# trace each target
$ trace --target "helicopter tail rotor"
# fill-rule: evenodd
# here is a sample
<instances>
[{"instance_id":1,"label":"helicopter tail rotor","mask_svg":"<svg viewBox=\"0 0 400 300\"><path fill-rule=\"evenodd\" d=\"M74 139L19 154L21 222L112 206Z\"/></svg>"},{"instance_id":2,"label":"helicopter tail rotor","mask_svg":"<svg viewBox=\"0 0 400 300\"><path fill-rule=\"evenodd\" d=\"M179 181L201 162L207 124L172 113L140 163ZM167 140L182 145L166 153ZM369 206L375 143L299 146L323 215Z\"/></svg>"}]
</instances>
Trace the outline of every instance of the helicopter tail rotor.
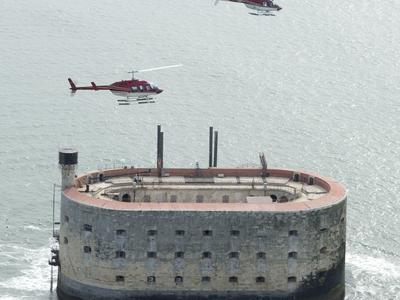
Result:
<instances>
[{"instance_id":1,"label":"helicopter tail rotor","mask_svg":"<svg viewBox=\"0 0 400 300\"><path fill-rule=\"evenodd\" d=\"M71 88L70 88L72 92L75 92L77 89L75 84L70 77L69 79L68 77L68 81L70 84Z\"/></svg>"}]
</instances>

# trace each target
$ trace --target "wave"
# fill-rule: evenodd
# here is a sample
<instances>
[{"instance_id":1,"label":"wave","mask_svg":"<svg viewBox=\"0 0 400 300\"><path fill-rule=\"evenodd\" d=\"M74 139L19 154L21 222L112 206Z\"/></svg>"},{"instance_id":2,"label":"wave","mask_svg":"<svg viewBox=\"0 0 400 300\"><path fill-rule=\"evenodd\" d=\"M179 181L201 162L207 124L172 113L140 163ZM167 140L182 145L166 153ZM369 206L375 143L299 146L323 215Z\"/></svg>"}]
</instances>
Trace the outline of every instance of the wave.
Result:
<instances>
[{"instance_id":1,"label":"wave","mask_svg":"<svg viewBox=\"0 0 400 300\"><path fill-rule=\"evenodd\" d=\"M0 280L0 288L7 290L15 290L29 292L40 292L49 291L50 285L50 266L48 265L48 261L50 254L50 245L37 249L32 249L15 245L0 245L1 252L0 253L0 262L3 267L12 266L17 266L19 270L16 276ZM11 296L1 296L0 300L13 299L15 298ZM56 283L56 277L54 274L54 283ZM19 299L24 298L20 296Z\"/></svg>"}]
</instances>

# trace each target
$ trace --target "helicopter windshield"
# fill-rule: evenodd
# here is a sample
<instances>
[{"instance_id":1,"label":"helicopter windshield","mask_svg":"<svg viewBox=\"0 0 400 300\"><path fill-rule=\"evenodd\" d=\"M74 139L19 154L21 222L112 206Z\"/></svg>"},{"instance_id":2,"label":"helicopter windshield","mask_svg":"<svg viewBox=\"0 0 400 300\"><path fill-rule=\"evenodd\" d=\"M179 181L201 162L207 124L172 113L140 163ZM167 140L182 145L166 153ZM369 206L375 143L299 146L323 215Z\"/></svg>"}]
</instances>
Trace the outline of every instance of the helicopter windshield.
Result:
<instances>
[{"instance_id":1,"label":"helicopter windshield","mask_svg":"<svg viewBox=\"0 0 400 300\"><path fill-rule=\"evenodd\" d=\"M152 90L153 89L154 91L154 89L158 89L158 87L153 83L149 83L149 84Z\"/></svg>"}]
</instances>

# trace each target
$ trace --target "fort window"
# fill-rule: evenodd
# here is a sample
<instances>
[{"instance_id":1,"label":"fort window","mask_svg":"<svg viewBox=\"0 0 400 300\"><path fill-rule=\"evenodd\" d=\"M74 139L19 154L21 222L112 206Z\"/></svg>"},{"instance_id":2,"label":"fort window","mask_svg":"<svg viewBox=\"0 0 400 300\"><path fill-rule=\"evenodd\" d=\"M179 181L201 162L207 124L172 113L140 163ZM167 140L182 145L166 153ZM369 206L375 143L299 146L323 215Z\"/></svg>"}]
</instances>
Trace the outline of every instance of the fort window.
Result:
<instances>
[{"instance_id":1,"label":"fort window","mask_svg":"<svg viewBox=\"0 0 400 300\"><path fill-rule=\"evenodd\" d=\"M147 283L150 284L155 284L156 282L156 277L154 276L148 276L147 279Z\"/></svg>"},{"instance_id":2,"label":"fort window","mask_svg":"<svg viewBox=\"0 0 400 300\"><path fill-rule=\"evenodd\" d=\"M147 257L150 258L157 258L157 252L147 252Z\"/></svg>"},{"instance_id":3,"label":"fort window","mask_svg":"<svg viewBox=\"0 0 400 300\"><path fill-rule=\"evenodd\" d=\"M258 252L256 255L258 259L265 259L266 257L266 256L265 252Z\"/></svg>"},{"instance_id":4,"label":"fort window","mask_svg":"<svg viewBox=\"0 0 400 300\"><path fill-rule=\"evenodd\" d=\"M230 277L229 278L229 282L232 283L238 283L238 278L236 276L232 276Z\"/></svg>"},{"instance_id":5,"label":"fort window","mask_svg":"<svg viewBox=\"0 0 400 300\"><path fill-rule=\"evenodd\" d=\"M124 251L116 251L115 254L116 254L115 257L118 258L125 258L126 255Z\"/></svg>"},{"instance_id":6,"label":"fort window","mask_svg":"<svg viewBox=\"0 0 400 300\"><path fill-rule=\"evenodd\" d=\"M69 218L66 214L64 217L64 220L67 224L69 222Z\"/></svg>"},{"instance_id":7,"label":"fort window","mask_svg":"<svg viewBox=\"0 0 400 300\"><path fill-rule=\"evenodd\" d=\"M289 252L288 254L288 258L295 258L296 260L297 256L297 252Z\"/></svg>"},{"instance_id":8,"label":"fort window","mask_svg":"<svg viewBox=\"0 0 400 300\"><path fill-rule=\"evenodd\" d=\"M121 235L126 235L126 230L121 229L117 229L119 230L116 230L116 235L123 236Z\"/></svg>"},{"instance_id":9,"label":"fort window","mask_svg":"<svg viewBox=\"0 0 400 300\"><path fill-rule=\"evenodd\" d=\"M308 177L308 185L314 185L314 177L310 177L312 176Z\"/></svg>"},{"instance_id":10,"label":"fort window","mask_svg":"<svg viewBox=\"0 0 400 300\"><path fill-rule=\"evenodd\" d=\"M91 247L89 246L84 246L83 251L84 249L84 253L91 253Z\"/></svg>"},{"instance_id":11,"label":"fort window","mask_svg":"<svg viewBox=\"0 0 400 300\"><path fill-rule=\"evenodd\" d=\"M231 236L239 236L240 235L240 231L238 230L231 230Z\"/></svg>"},{"instance_id":12,"label":"fort window","mask_svg":"<svg viewBox=\"0 0 400 300\"><path fill-rule=\"evenodd\" d=\"M286 196L282 196L279 198L279 202L282 203L288 202L288 198Z\"/></svg>"},{"instance_id":13,"label":"fort window","mask_svg":"<svg viewBox=\"0 0 400 300\"><path fill-rule=\"evenodd\" d=\"M147 234L149 235L147 236L156 236L157 234L157 230L148 230Z\"/></svg>"},{"instance_id":14,"label":"fort window","mask_svg":"<svg viewBox=\"0 0 400 300\"><path fill-rule=\"evenodd\" d=\"M212 257L212 253L210 252L203 252L202 254L202 258L211 258Z\"/></svg>"},{"instance_id":15,"label":"fort window","mask_svg":"<svg viewBox=\"0 0 400 300\"><path fill-rule=\"evenodd\" d=\"M326 232L329 230L326 228L321 228L320 230L321 234L322 232Z\"/></svg>"},{"instance_id":16,"label":"fort window","mask_svg":"<svg viewBox=\"0 0 400 300\"><path fill-rule=\"evenodd\" d=\"M118 195L114 195L112 198L113 200L117 200L118 201L119 200L119 196Z\"/></svg>"},{"instance_id":17,"label":"fort window","mask_svg":"<svg viewBox=\"0 0 400 300\"><path fill-rule=\"evenodd\" d=\"M265 277L259 276L260 277L256 277L256 283L265 283Z\"/></svg>"},{"instance_id":18,"label":"fort window","mask_svg":"<svg viewBox=\"0 0 400 300\"><path fill-rule=\"evenodd\" d=\"M197 195L196 198L196 202L198 203L202 203L204 200L204 196L202 195Z\"/></svg>"},{"instance_id":19,"label":"fort window","mask_svg":"<svg viewBox=\"0 0 400 300\"><path fill-rule=\"evenodd\" d=\"M184 258L184 252L180 251L179 252L175 252L175 258Z\"/></svg>"},{"instance_id":20,"label":"fort window","mask_svg":"<svg viewBox=\"0 0 400 300\"><path fill-rule=\"evenodd\" d=\"M270 195L270 196L272 200L272 202L276 202L277 200L277 196L273 194Z\"/></svg>"},{"instance_id":21,"label":"fort window","mask_svg":"<svg viewBox=\"0 0 400 300\"><path fill-rule=\"evenodd\" d=\"M204 230L203 232L203 236L212 236L213 234L212 230Z\"/></svg>"},{"instance_id":22,"label":"fort window","mask_svg":"<svg viewBox=\"0 0 400 300\"><path fill-rule=\"evenodd\" d=\"M64 244L68 244L68 238L66 237L64 237Z\"/></svg>"},{"instance_id":23,"label":"fort window","mask_svg":"<svg viewBox=\"0 0 400 300\"><path fill-rule=\"evenodd\" d=\"M290 230L289 232L289 236L298 236L298 231L296 230Z\"/></svg>"},{"instance_id":24,"label":"fort window","mask_svg":"<svg viewBox=\"0 0 400 300\"><path fill-rule=\"evenodd\" d=\"M83 227L84 231L92 232L92 225L86 224L84 224Z\"/></svg>"},{"instance_id":25,"label":"fort window","mask_svg":"<svg viewBox=\"0 0 400 300\"><path fill-rule=\"evenodd\" d=\"M295 283L297 280L298 279L294 276L290 276L292 277L288 277L288 282L291 283Z\"/></svg>"},{"instance_id":26,"label":"fort window","mask_svg":"<svg viewBox=\"0 0 400 300\"><path fill-rule=\"evenodd\" d=\"M239 258L239 252L230 252L229 255L230 258Z\"/></svg>"},{"instance_id":27,"label":"fort window","mask_svg":"<svg viewBox=\"0 0 400 300\"><path fill-rule=\"evenodd\" d=\"M182 284L183 282L183 277L179 276L176 276L175 279L175 283L178 284Z\"/></svg>"},{"instance_id":28,"label":"fort window","mask_svg":"<svg viewBox=\"0 0 400 300\"><path fill-rule=\"evenodd\" d=\"M185 231L183 230L176 230L175 233L177 236L184 236L185 235Z\"/></svg>"},{"instance_id":29,"label":"fort window","mask_svg":"<svg viewBox=\"0 0 400 300\"><path fill-rule=\"evenodd\" d=\"M143 200L145 202L150 202L150 195L144 195Z\"/></svg>"},{"instance_id":30,"label":"fort window","mask_svg":"<svg viewBox=\"0 0 400 300\"><path fill-rule=\"evenodd\" d=\"M320 253L322 254L326 254L327 252L327 247L323 247L320 249Z\"/></svg>"},{"instance_id":31,"label":"fort window","mask_svg":"<svg viewBox=\"0 0 400 300\"><path fill-rule=\"evenodd\" d=\"M223 203L229 203L229 195L223 195L222 200Z\"/></svg>"},{"instance_id":32,"label":"fort window","mask_svg":"<svg viewBox=\"0 0 400 300\"><path fill-rule=\"evenodd\" d=\"M293 177L293 181L298 182L300 181L300 174L298 173L294 173Z\"/></svg>"},{"instance_id":33,"label":"fort window","mask_svg":"<svg viewBox=\"0 0 400 300\"><path fill-rule=\"evenodd\" d=\"M203 283L207 283L211 282L211 278L208 276L203 276L201 279L201 280Z\"/></svg>"},{"instance_id":34,"label":"fort window","mask_svg":"<svg viewBox=\"0 0 400 300\"><path fill-rule=\"evenodd\" d=\"M125 281L125 277L120 275L119 275L117 276L116 277L116 282L124 282Z\"/></svg>"},{"instance_id":35,"label":"fort window","mask_svg":"<svg viewBox=\"0 0 400 300\"><path fill-rule=\"evenodd\" d=\"M177 195L171 195L170 198L170 202L177 202Z\"/></svg>"},{"instance_id":36,"label":"fort window","mask_svg":"<svg viewBox=\"0 0 400 300\"><path fill-rule=\"evenodd\" d=\"M122 197L122 202L130 202L131 200L131 196L127 193L125 193Z\"/></svg>"}]
</instances>

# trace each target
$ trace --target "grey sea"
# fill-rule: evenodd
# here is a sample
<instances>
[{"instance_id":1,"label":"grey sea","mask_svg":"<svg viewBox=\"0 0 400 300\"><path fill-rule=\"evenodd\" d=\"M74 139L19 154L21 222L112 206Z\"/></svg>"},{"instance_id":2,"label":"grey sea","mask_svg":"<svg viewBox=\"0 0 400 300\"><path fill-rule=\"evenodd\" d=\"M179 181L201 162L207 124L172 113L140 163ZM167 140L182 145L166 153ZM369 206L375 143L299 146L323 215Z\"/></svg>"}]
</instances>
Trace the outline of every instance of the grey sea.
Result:
<instances>
[{"instance_id":1,"label":"grey sea","mask_svg":"<svg viewBox=\"0 0 400 300\"><path fill-rule=\"evenodd\" d=\"M208 164L208 126L213 125L219 132L219 166L258 166L258 152L265 152L269 166L307 170L335 178L346 186L349 193L346 271L346 299L400 299L400 29L400 0L373 0L275 0L284 8L276 16L264 17L250 15L244 5L224 2L215 7L212 0L105 0L101 1L19 0L0 0L0 300L57 298L50 294L50 268L48 264L51 243L53 183L60 183L57 155L59 147L70 146L79 149L79 172L100 168L127 165L154 166L156 153L156 125L161 124L165 133L165 167L194 167L198 161L202 168ZM184 67L139 74L141 78L154 82L165 91L157 97L157 104L118 106L114 95L107 92L80 91L70 98L67 79L71 77L80 84L106 84L130 77L127 71L180 63Z\"/></svg>"}]
</instances>

